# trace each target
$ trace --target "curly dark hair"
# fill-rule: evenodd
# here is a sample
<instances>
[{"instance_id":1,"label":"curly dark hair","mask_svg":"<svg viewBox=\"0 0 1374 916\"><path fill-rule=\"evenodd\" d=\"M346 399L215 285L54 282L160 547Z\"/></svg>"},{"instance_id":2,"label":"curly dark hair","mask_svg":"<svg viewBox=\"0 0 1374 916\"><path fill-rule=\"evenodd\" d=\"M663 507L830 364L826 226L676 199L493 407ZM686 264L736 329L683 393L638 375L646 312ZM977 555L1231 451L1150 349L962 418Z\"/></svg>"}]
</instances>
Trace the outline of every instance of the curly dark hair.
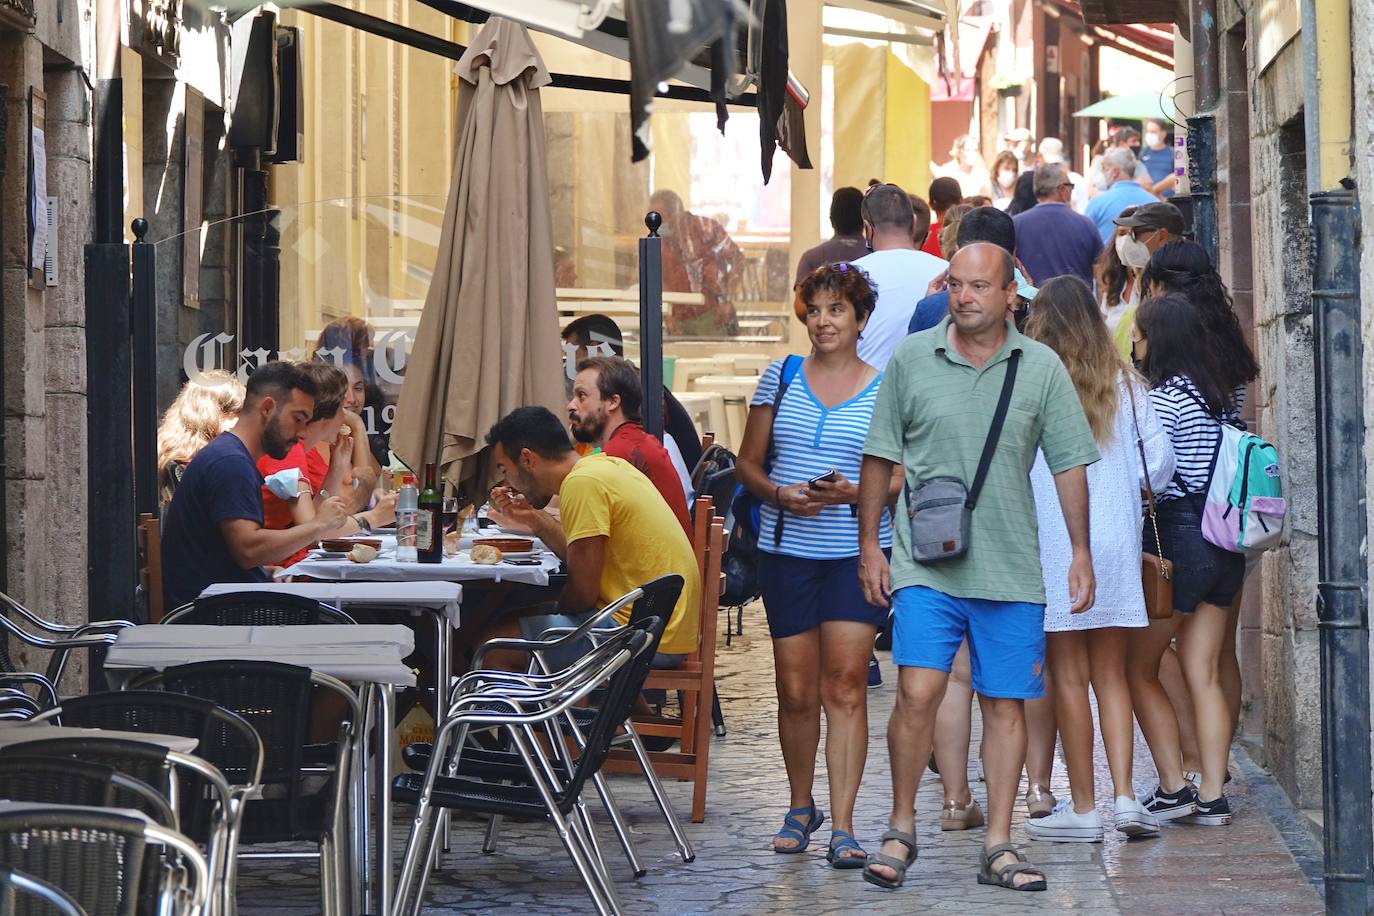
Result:
<instances>
[{"instance_id":1,"label":"curly dark hair","mask_svg":"<svg viewBox=\"0 0 1374 916\"><path fill-rule=\"evenodd\" d=\"M1258 364L1242 332L1229 292L1211 263L1205 249L1198 243L1186 239L1166 243L1153 255L1142 276L1142 288L1153 295L1177 294L1193 305L1201 316L1203 337L1208 343L1216 370L1226 391L1255 380L1259 372Z\"/></svg>"},{"instance_id":2,"label":"curly dark hair","mask_svg":"<svg viewBox=\"0 0 1374 916\"><path fill-rule=\"evenodd\" d=\"M1177 376L1184 376L1192 381L1213 413L1218 415L1235 408L1234 387L1226 380L1230 368L1218 364L1213 346L1207 338L1203 314L1186 298L1175 293L1150 298L1140 304L1135 316L1135 323L1147 344L1145 355L1138 367L1154 389Z\"/></svg>"},{"instance_id":3,"label":"curly dark hair","mask_svg":"<svg viewBox=\"0 0 1374 916\"><path fill-rule=\"evenodd\" d=\"M799 286L795 309L798 319L806 322L806 308L818 292L829 292L853 306L858 321L862 322L872 311L876 303L876 289L867 273L862 269L848 263L836 263L818 267L805 277Z\"/></svg>"}]
</instances>

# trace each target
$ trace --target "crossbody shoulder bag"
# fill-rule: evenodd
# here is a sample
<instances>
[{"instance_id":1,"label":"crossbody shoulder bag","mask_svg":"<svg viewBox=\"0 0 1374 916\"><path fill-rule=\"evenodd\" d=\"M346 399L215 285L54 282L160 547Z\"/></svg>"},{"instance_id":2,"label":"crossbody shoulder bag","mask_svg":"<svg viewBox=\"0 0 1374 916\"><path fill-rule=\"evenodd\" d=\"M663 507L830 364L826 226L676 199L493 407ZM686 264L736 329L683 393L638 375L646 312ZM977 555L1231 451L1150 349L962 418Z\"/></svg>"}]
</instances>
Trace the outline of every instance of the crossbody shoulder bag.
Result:
<instances>
[{"instance_id":1,"label":"crossbody shoulder bag","mask_svg":"<svg viewBox=\"0 0 1374 916\"><path fill-rule=\"evenodd\" d=\"M1170 619L1173 615L1173 563L1164 557L1157 518L1156 500L1149 475L1149 467L1146 457L1139 425L1133 384L1128 378L1127 385L1141 466L1143 485L1147 503L1147 517L1153 531L1156 550L1152 554L1146 545L1142 550L1142 586L1147 615L1151 619Z\"/></svg>"},{"instance_id":2,"label":"crossbody shoulder bag","mask_svg":"<svg viewBox=\"0 0 1374 916\"><path fill-rule=\"evenodd\" d=\"M1010 355L998 403L982 451L972 487L967 487L961 478L949 476L936 476L923 481L913 489L905 484L913 560L923 564L933 564L963 556L968 550L972 514L989 470L1005 420L1014 387L1021 352L1018 348Z\"/></svg>"}]
</instances>

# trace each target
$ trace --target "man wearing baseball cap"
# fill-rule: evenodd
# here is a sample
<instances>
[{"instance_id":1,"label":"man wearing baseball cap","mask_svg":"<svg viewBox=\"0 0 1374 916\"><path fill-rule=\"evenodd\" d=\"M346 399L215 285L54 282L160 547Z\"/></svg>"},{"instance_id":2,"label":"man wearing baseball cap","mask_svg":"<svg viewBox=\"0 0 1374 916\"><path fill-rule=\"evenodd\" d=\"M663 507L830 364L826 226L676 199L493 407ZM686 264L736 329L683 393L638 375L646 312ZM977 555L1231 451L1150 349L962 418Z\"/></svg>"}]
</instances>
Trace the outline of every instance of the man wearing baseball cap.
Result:
<instances>
[{"instance_id":1,"label":"man wearing baseball cap","mask_svg":"<svg viewBox=\"0 0 1374 916\"><path fill-rule=\"evenodd\" d=\"M1124 266L1135 275L1137 282L1155 251L1168 242L1182 239L1184 230L1184 218L1178 207L1169 202L1153 202L1139 205L1128 215L1118 217L1113 221L1116 226L1130 231L1117 234L1114 240L1118 256ZM1122 314L1117 324L1114 339L1118 349L1130 359L1130 332L1134 322L1135 305L1131 305ZM1148 290L1142 290L1137 298L1141 301L1148 296Z\"/></svg>"}]
</instances>

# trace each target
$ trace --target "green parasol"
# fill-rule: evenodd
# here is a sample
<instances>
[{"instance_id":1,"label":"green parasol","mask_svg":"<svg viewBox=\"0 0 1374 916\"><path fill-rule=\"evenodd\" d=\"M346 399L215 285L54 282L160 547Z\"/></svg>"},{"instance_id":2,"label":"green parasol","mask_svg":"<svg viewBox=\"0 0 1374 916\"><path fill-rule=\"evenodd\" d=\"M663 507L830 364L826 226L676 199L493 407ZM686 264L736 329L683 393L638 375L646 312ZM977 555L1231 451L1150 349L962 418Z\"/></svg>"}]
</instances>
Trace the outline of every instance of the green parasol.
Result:
<instances>
[{"instance_id":1,"label":"green parasol","mask_svg":"<svg viewBox=\"0 0 1374 916\"><path fill-rule=\"evenodd\" d=\"M1142 120L1154 118L1172 120L1177 116L1172 97L1156 92L1136 94L1108 97L1075 112L1073 116L1079 118L1101 118Z\"/></svg>"}]
</instances>

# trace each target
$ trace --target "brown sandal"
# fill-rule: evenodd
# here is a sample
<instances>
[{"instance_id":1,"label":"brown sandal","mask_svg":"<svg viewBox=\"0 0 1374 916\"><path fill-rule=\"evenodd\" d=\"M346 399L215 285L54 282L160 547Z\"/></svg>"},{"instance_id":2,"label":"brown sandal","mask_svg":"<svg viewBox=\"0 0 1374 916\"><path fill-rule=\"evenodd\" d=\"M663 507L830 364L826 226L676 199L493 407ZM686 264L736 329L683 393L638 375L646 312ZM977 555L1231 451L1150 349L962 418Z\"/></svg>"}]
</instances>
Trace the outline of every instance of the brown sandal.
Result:
<instances>
[{"instance_id":1,"label":"brown sandal","mask_svg":"<svg viewBox=\"0 0 1374 916\"><path fill-rule=\"evenodd\" d=\"M940 818L940 827L942 831L958 831L981 827L985 822L984 815L976 800L970 799L966 804L960 805L952 801L945 802Z\"/></svg>"},{"instance_id":2,"label":"brown sandal","mask_svg":"<svg viewBox=\"0 0 1374 916\"><path fill-rule=\"evenodd\" d=\"M1056 798L1048 788L1042 785L1033 783L1028 788L1024 800L1029 818L1036 819L1046 817L1055 810Z\"/></svg>"},{"instance_id":3,"label":"brown sandal","mask_svg":"<svg viewBox=\"0 0 1374 916\"><path fill-rule=\"evenodd\" d=\"M1047 890L1047 883L1043 871L1032 865L1028 861L1012 843L1004 843L983 850L980 859L980 868L977 878L979 885L990 885L1012 890L1030 892ZM991 862L1005 854L1009 854L1016 860L999 868L993 873ZM1027 873L1039 875L1039 879L1017 885L1014 881L1016 874Z\"/></svg>"}]
</instances>

